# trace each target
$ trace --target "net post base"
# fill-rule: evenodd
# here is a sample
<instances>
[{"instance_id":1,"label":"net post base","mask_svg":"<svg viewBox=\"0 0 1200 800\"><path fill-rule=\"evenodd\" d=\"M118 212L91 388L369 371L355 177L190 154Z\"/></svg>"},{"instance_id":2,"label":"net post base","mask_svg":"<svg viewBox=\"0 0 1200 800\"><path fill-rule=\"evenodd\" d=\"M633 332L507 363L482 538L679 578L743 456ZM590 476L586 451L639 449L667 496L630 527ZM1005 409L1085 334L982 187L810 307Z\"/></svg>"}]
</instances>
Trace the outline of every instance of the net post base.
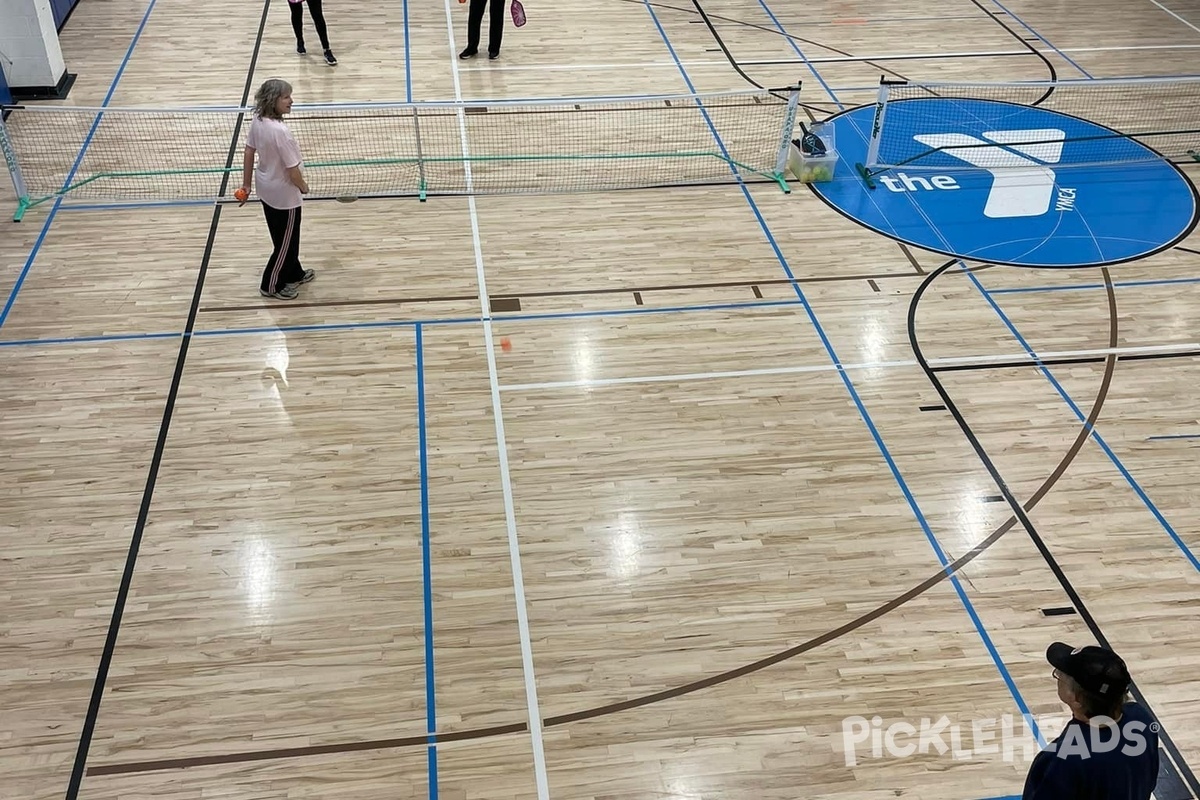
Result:
<instances>
[{"instance_id":1,"label":"net post base","mask_svg":"<svg viewBox=\"0 0 1200 800\"><path fill-rule=\"evenodd\" d=\"M783 173L777 172L771 175L772 179L776 182L784 194L791 194L791 189Z\"/></svg>"},{"instance_id":2,"label":"net post base","mask_svg":"<svg viewBox=\"0 0 1200 800\"><path fill-rule=\"evenodd\" d=\"M22 197L18 199L18 203L12 219L13 222L21 222L26 210L31 207L31 204L28 197Z\"/></svg>"},{"instance_id":3,"label":"net post base","mask_svg":"<svg viewBox=\"0 0 1200 800\"><path fill-rule=\"evenodd\" d=\"M876 184L868 169L861 163L855 163L855 169L870 191L876 189Z\"/></svg>"}]
</instances>

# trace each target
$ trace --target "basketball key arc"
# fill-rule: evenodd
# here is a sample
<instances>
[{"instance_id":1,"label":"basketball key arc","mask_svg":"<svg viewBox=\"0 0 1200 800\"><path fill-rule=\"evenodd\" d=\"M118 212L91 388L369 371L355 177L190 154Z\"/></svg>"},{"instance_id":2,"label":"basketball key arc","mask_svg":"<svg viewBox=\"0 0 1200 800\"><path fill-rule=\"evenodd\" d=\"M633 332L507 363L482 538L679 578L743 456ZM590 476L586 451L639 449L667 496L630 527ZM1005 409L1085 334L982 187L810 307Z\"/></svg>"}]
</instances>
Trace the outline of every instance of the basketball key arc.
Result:
<instances>
[{"instance_id":1,"label":"basketball key arc","mask_svg":"<svg viewBox=\"0 0 1200 800\"><path fill-rule=\"evenodd\" d=\"M1198 205L1195 189L1182 172L1142 144L1089 121L1053 111L997 101L932 98L891 102L882 139L901 137L928 150L932 155L877 175L878 188L872 190L850 169L841 169L839 179L811 187L823 200L848 218L892 239L946 255L990 263L1037 267L1082 267L1109 264L1145 257L1181 241L1195 226ZM841 160L850 164L864 161L877 107L873 104L837 114L829 121L835 125Z\"/></svg>"}]
</instances>

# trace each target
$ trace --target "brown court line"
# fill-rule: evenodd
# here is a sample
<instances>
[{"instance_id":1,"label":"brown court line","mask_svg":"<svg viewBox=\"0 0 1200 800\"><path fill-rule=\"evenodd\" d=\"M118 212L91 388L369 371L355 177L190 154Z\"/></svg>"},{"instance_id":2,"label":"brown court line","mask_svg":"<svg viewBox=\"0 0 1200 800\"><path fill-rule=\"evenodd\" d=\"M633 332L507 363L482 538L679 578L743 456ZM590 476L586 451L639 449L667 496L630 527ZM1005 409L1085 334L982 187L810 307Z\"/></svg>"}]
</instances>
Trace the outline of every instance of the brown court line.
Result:
<instances>
[{"instance_id":1,"label":"brown court line","mask_svg":"<svg viewBox=\"0 0 1200 800\"><path fill-rule=\"evenodd\" d=\"M885 604L820 636L773 655L728 671L673 688L636 698L580 711L543 718L542 727L553 727L612 714L697 692L764 669L809 651L852 632L904 605L956 573L992 546L1018 523L1014 514L994 532L967 552L922 582ZM87 768L88 776L114 775L216 765L398 748L483 738L528 731L527 722L429 735L348 743L230 753L186 758L104 764ZM1073 444L1050 475L1022 506L1026 512L1031 512L1061 478L1089 438L1106 400L1117 363L1116 353L1110 353L1105 360L1105 368L1095 401ZM1108 268L1102 268L1110 319L1109 348L1116 348L1118 341L1118 322L1115 293Z\"/></svg>"},{"instance_id":2,"label":"brown court line","mask_svg":"<svg viewBox=\"0 0 1200 800\"><path fill-rule=\"evenodd\" d=\"M636 287L609 287L597 289L570 289L512 293L494 293L489 295L492 300L552 297L567 297L610 294L624 294L691 290L715 288L727 288L831 282L878 280L897 278L914 278L913 273L885 273L860 275L820 276L792 279L766 279ZM288 303L285 308L324 308L465 301L477 301L479 296L472 294L409 298L383 298L364 300L344 300L308 303ZM201 313L225 313L261 310L265 308L277 308L277 305L260 304L240 306L209 306L198 309Z\"/></svg>"},{"instance_id":3,"label":"brown court line","mask_svg":"<svg viewBox=\"0 0 1200 800\"><path fill-rule=\"evenodd\" d=\"M909 248L902 242L896 242L899 248L919 275L925 275L926 271L922 267Z\"/></svg>"}]
</instances>

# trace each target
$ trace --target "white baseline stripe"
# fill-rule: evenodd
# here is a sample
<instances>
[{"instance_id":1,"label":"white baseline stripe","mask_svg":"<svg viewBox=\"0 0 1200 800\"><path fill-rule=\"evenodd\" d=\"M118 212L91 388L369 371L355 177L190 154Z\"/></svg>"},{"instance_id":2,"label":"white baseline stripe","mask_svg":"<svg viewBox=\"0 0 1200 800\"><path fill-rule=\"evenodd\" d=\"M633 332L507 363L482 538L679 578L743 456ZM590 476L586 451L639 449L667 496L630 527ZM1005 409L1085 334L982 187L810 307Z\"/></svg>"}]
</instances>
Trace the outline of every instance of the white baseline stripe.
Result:
<instances>
[{"instance_id":1,"label":"white baseline stripe","mask_svg":"<svg viewBox=\"0 0 1200 800\"><path fill-rule=\"evenodd\" d=\"M513 497L493 340L490 299L487 291L476 202L472 191L473 185L469 143L463 107L457 109L464 164L468 206L478 283L499 465L508 541L527 706L527 713L538 800L550 800L542 732L542 722L537 693L526 600L516 524ZM462 97L453 19L450 0L444 0L455 100L461 102Z\"/></svg>"},{"instance_id":2,"label":"white baseline stripe","mask_svg":"<svg viewBox=\"0 0 1200 800\"><path fill-rule=\"evenodd\" d=\"M1002 51L983 51L904 53L820 57L809 59L813 64L873 61L890 61L930 59L993 57L1003 57L1029 55L1029 50L1006 50ZM1076 53L1091 53L1148 50L1199 49L1200 45L1182 44L1163 44L1158 45L1108 46L1065 48L1059 48L1061 52ZM779 60L752 60L738 61L742 66L757 66L776 65L794 62L787 59ZM793 63L803 63L797 60Z\"/></svg>"},{"instance_id":3,"label":"white baseline stripe","mask_svg":"<svg viewBox=\"0 0 1200 800\"><path fill-rule=\"evenodd\" d=\"M460 67L460 71L469 72L489 72L497 70L514 71L572 71L583 70L590 71L606 69L678 68L674 61L666 62L617 63L603 64L544 64L522 65L485 65L473 67ZM728 67L729 61L723 60L690 61L685 62L685 66L692 67L711 66Z\"/></svg>"},{"instance_id":4,"label":"white baseline stripe","mask_svg":"<svg viewBox=\"0 0 1200 800\"><path fill-rule=\"evenodd\" d=\"M825 372L831 372L840 369L836 365L828 364L713 372L636 376L566 381L501 385L500 391L507 392L581 388L599 388L616 385L688 382L692 381ZM1114 354L1121 356L1200 350L1200 342L1064 351L1047 351L1031 356L1025 352L979 356L950 357L929 359L929 366L934 368L971 364L984 364L1017 361L1051 360L1069 358L1100 357ZM917 367L918 363L914 360L870 362L841 365L840 370L859 371Z\"/></svg>"},{"instance_id":5,"label":"white baseline stripe","mask_svg":"<svg viewBox=\"0 0 1200 800\"><path fill-rule=\"evenodd\" d=\"M590 71L653 68L677 68L674 62L650 61L644 62L585 64L503 64L460 67L460 72L525 71ZM910 60L936 57L940 59L950 57L967 58L1029 55L1027 50L1007 50L1003 51L971 51L951 53L900 53L818 58L808 59L812 63L820 64L825 63ZM1063 53L1096 53L1109 52L1200 49L1200 44L1163 44L1157 45L1101 46L1089 47L1059 48ZM750 60L738 61L742 66L759 66L789 63L803 64L800 60L781 59L777 60ZM686 67L723 67L728 65L728 60L723 59L688 61L683 62ZM1180 20L1192 27L1187 20Z\"/></svg>"}]
</instances>

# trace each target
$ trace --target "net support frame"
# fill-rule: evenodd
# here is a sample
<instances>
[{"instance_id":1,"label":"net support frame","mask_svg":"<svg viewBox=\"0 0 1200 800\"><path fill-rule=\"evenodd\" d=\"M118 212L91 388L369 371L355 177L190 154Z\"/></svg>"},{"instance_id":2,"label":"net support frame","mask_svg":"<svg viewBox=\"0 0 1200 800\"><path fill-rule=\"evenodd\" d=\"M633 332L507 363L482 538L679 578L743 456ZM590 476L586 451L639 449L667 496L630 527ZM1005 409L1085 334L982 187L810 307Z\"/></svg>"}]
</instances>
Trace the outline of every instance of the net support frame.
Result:
<instances>
[{"instance_id":1,"label":"net support frame","mask_svg":"<svg viewBox=\"0 0 1200 800\"><path fill-rule=\"evenodd\" d=\"M892 82L881 80L880 84L866 157L865 166L870 168L877 167L881 141L881 136L885 120L890 93L892 85L904 85L908 82Z\"/></svg>"},{"instance_id":2,"label":"net support frame","mask_svg":"<svg viewBox=\"0 0 1200 800\"><path fill-rule=\"evenodd\" d=\"M17 198L18 204L13 217L13 222L21 222L25 212L30 206L30 200L27 187L24 180L18 160L4 121L5 114L0 111L0 146Z\"/></svg>"},{"instance_id":3,"label":"net support frame","mask_svg":"<svg viewBox=\"0 0 1200 800\"><path fill-rule=\"evenodd\" d=\"M415 104L412 108L416 151L417 151L418 185L418 199L422 202L427 202L427 184L424 161L422 150L419 113Z\"/></svg>"},{"instance_id":4,"label":"net support frame","mask_svg":"<svg viewBox=\"0 0 1200 800\"><path fill-rule=\"evenodd\" d=\"M882 134L891 87L895 85L906 85L907 81L889 81L881 76L867 151L865 158L865 163L855 165L856 170L871 189L875 188L871 170L878 165L878 161Z\"/></svg>"},{"instance_id":5,"label":"net support frame","mask_svg":"<svg viewBox=\"0 0 1200 800\"><path fill-rule=\"evenodd\" d=\"M780 143L777 154L774 178L785 194L790 194L790 187L785 178L788 163L791 144L794 133L802 83L798 80L796 85L790 88L788 106L780 138Z\"/></svg>"}]
</instances>

